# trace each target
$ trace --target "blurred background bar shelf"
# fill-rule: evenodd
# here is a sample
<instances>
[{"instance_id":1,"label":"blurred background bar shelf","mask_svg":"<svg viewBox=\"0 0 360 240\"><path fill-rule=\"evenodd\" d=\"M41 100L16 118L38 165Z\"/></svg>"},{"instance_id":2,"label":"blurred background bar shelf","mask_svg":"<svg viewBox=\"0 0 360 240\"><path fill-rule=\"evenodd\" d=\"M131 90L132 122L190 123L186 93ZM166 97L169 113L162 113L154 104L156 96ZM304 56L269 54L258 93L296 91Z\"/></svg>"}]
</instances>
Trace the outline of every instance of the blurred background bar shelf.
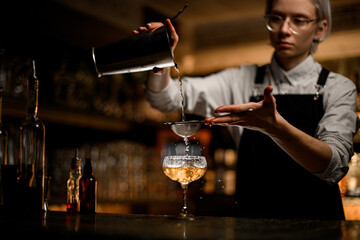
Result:
<instances>
[{"instance_id":1,"label":"blurred background bar shelf","mask_svg":"<svg viewBox=\"0 0 360 240\"><path fill-rule=\"evenodd\" d=\"M180 121L179 111L164 113L154 110L146 100L144 89L146 73L127 74L98 78L91 58L91 48L113 42L131 35L131 31L150 21L163 21L166 17L173 16L187 2L156 0L106 0L84 0L80 1L64 0L48 0L30 1L12 0L0 2L0 85L4 88L3 111L3 122L8 131L8 157L15 159L18 155L19 125L26 112L25 82L31 71L32 58L36 60L40 83L39 116L46 126L46 160L49 167L47 175L51 176L49 203L50 210L66 211L66 181L74 151L78 147L80 157L84 159L87 152L92 159L94 175L98 181L98 211L107 213L176 214L181 206L181 188L164 175L161 168L162 157L184 147L182 142L163 122ZM198 0L193 2L175 22L181 40L175 53L175 61L179 66L182 75L200 76L243 64L263 64L269 62L272 50L267 41L267 31L263 22L265 0ZM203 127L194 138L190 138L192 151L202 151L208 162L208 170L203 178L189 185L189 211L199 215L218 215L230 213L233 201L236 173L236 148L225 127ZM330 38L320 45L315 57L324 67L348 77L354 82L360 93L360 0L331 0L334 24ZM340 183L347 220L360 220L360 174L357 157L360 150L360 132L354 138L355 157L351 161L349 175ZM197 115L188 115L187 119L200 119ZM360 112L360 97L358 97L357 112Z\"/></svg>"}]
</instances>

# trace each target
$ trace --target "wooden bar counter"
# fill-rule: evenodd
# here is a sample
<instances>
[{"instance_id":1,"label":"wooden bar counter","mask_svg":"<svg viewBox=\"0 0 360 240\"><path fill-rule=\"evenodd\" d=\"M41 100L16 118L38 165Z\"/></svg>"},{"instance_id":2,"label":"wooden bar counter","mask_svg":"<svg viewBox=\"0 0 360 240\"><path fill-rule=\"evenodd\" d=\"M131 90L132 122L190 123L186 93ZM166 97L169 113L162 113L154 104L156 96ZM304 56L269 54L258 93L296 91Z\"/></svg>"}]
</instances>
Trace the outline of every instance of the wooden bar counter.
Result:
<instances>
[{"instance_id":1,"label":"wooden bar counter","mask_svg":"<svg viewBox=\"0 0 360 240\"><path fill-rule=\"evenodd\" d=\"M250 219L226 217L196 217L195 220L178 220L171 216L159 215L135 215L113 214L98 213L93 215L69 214L62 212L47 212L49 213L36 215L30 214L0 213L0 232L2 237L34 237L37 239L53 238L52 239L108 239L322 239L331 240L360 239L360 221L336 221L302 220L258 219Z\"/></svg>"}]
</instances>

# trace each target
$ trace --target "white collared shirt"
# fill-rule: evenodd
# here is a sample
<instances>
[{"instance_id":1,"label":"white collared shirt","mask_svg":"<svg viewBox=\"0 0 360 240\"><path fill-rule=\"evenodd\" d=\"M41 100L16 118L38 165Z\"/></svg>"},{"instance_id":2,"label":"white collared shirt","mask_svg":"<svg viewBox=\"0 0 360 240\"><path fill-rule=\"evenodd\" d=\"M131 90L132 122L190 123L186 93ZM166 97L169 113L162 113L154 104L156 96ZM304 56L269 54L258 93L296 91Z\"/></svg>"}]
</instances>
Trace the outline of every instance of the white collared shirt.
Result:
<instances>
[{"instance_id":1,"label":"white collared shirt","mask_svg":"<svg viewBox=\"0 0 360 240\"><path fill-rule=\"evenodd\" d=\"M266 71L263 84L255 84L255 80L257 65L246 65L221 71L205 77L184 77L182 78L185 101L185 112L194 114L205 117L214 116L214 111L218 106L233 104L247 103L252 95L262 95L264 88L270 84L273 88L273 94L315 94L317 90L317 81L322 68L320 64L319 65L310 54L309 57L297 66L289 71L284 71L277 63L274 56ZM328 166L323 172L316 174L320 178L330 183L336 183L342 179L346 174L348 170L348 162L353 154L352 145L353 137L357 129L356 99L357 93L355 85L352 81L341 75L331 72L324 87L320 89L319 93L323 95L324 115L320 122L316 131L315 137L329 145L332 150L332 158ZM179 89L179 85L177 79L173 79L167 87L162 91L157 93L146 91L148 99L152 106L162 111L170 111L181 108ZM243 129L242 127L228 127L231 133L237 146L239 146L240 139Z\"/></svg>"}]
</instances>

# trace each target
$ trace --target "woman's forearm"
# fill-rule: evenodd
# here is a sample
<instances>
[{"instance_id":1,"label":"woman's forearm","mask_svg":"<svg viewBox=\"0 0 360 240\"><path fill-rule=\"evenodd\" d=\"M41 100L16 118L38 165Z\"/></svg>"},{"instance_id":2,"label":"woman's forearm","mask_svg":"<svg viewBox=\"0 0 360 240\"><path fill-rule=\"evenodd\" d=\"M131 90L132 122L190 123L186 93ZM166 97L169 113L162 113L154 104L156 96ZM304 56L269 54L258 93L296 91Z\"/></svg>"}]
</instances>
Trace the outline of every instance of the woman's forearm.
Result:
<instances>
[{"instance_id":1,"label":"woman's forearm","mask_svg":"<svg viewBox=\"0 0 360 240\"><path fill-rule=\"evenodd\" d=\"M147 89L153 92L159 92L161 91L169 84L170 80L170 70L169 68L165 68L160 70L160 69L155 72L153 71L149 71L148 74L146 82L146 85Z\"/></svg>"},{"instance_id":2,"label":"woman's forearm","mask_svg":"<svg viewBox=\"0 0 360 240\"><path fill-rule=\"evenodd\" d=\"M312 173L318 173L324 171L328 165L332 157L332 151L329 145L303 132L290 124L284 119L281 117L278 125L271 131L270 135L275 142L286 152L299 164L307 170Z\"/></svg>"}]
</instances>

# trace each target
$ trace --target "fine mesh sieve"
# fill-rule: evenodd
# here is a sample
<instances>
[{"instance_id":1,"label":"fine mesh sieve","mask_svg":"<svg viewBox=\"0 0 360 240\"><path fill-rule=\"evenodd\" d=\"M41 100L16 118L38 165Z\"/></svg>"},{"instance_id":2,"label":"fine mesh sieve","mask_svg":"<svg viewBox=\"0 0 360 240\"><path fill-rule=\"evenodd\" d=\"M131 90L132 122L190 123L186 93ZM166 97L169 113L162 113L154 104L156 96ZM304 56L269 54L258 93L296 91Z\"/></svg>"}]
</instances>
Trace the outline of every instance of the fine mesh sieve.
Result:
<instances>
[{"instance_id":1,"label":"fine mesh sieve","mask_svg":"<svg viewBox=\"0 0 360 240\"><path fill-rule=\"evenodd\" d=\"M203 122L204 121L197 120L193 120L189 121L185 121L173 122L165 123L169 125L174 133L181 137L185 138L189 137L193 135L200 129Z\"/></svg>"}]
</instances>

